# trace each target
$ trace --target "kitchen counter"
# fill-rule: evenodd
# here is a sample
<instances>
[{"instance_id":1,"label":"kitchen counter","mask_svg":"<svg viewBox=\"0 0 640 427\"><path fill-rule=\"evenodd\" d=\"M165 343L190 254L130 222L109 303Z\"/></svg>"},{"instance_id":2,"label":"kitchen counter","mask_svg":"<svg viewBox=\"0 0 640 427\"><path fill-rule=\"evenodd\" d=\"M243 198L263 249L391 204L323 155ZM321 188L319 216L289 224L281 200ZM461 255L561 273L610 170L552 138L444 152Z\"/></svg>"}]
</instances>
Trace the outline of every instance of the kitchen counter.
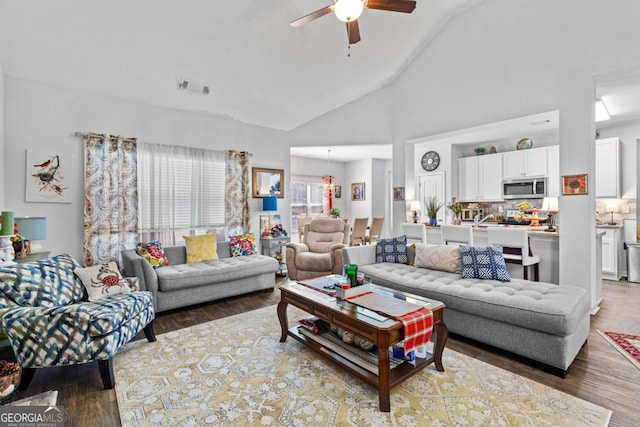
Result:
<instances>
[{"instance_id":1,"label":"kitchen counter","mask_svg":"<svg viewBox=\"0 0 640 427\"><path fill-rule=\"evenodd\" d=\"M611 225L607 224L596 224L596 227L599 228L609 228L613 229L624 228L624 225L622 224Z\"/></svg>"}]
</instances>

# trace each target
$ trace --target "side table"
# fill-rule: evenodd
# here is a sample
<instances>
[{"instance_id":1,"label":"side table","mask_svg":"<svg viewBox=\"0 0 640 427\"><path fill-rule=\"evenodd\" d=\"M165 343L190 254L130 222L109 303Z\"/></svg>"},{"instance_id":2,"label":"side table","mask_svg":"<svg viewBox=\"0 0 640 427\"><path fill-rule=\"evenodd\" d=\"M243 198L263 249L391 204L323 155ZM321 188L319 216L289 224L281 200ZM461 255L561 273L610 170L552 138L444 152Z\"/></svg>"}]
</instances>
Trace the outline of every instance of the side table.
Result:
<instances>
[{"instance_id":1,"label":"side table","mask_svg":"<svg viewBox=\"0 0 640 427\"><path fill-rule=\"evenodd\" d=\"M280 237L261 237L260 241L261 245L261 254L275 258L279 263L279 270L275 273L282 276L287 275L285 257L285 246L290 240L290 236L282 236Z\"/></svg>"}]
</instances>

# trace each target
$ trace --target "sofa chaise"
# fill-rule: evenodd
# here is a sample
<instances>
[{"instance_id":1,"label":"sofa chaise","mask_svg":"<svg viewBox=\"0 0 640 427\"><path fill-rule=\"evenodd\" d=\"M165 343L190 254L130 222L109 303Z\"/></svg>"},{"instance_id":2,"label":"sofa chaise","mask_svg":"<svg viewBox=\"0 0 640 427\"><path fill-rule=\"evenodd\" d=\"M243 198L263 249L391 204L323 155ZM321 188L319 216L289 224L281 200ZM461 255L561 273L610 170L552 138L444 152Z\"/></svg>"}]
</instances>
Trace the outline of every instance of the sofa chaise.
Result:
<instances>
[{"instance_id":1,"label":"sofa chaise","mask_svg":"<svg viewBox=\"0 0 640 427\"><path fill-rule=\"evenodd\" d=\"M546 365L545 370L562 377L566 377L566 371L586 341L590 328L589 296L585 290L579 287L563 286L514 278L509 282L481 279L463 279L461 274L424 268L406 264L387 262L376 263L376 245L343 248L344 263L358 264L359 270L372 279L373 283L444 302L447 307L444 314L444 321L450 332L505 350ZM410 260L414 251L409 246L408 250Z\"/></svg>"},{"instance_id":2,"label":"sofa chaise","mask_svg":"<svg viewBox=\"0 0 640 427\"><path fill-rule=\"evenodd\" d=\"M164 247L169 265L154 269L149 262L134 250L126 250L122 252L124 271L125 275L138 277L140 289L150 291L152 295L156 312L160 312L205 302L262 290L273 290L275 286L275 274L279 267L278 261L271 257L258 254L232 257L229 241L217 242L217 252L219 259L187 264L186 246Z\"/></svg>"}]
</instances>

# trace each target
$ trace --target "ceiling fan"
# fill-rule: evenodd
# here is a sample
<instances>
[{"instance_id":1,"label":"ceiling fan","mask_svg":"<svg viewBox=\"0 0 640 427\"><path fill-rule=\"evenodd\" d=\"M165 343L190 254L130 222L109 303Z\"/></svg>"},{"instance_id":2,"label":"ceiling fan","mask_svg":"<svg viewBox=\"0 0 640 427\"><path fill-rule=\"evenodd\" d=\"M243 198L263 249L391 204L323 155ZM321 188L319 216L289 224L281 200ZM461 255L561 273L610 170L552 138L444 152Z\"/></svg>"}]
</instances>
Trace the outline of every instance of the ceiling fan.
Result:
<instances>
[{"instance_id":1,"label":"ceiling fan","mask_svg":"<svg viewBox=\"0 0 640 427\"><path fill-rule=\"evenodd\" d=\"M361 40L360 35L359 28L357 20L363 12L365 6L370 9L409 13L413 12L416 6L416 1L404 0L334 0L334 4L330 5L290 22L291 27L298 27L330 13L333 12L338 19L346 23L349 44L355 44Z\"/></svg>"}]
</instances>

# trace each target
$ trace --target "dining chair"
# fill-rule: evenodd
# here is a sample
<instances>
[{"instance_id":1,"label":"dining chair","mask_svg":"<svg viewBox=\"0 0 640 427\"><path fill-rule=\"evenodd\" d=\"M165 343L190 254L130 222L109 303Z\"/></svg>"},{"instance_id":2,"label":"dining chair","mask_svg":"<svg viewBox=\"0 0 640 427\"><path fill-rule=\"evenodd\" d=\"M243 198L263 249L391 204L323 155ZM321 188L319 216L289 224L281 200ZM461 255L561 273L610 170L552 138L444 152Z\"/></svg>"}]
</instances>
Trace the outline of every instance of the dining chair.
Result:
<instances>
[{"instance_id":1,"label":"dining chair","mask_svg":"<svg viewBox=\"0 0 640 427\"><path fill-rule=\"evenodd\" d=\"M424 224L420 223L402 223L401 226L402 234L406 236L408 243L412 243L417 241L420 243L427 243L426 228Z\"/></svg>"},{"instance_id":2,"label":"dining chair","mask_svg":"<svg viewBox=\"0 0 640 427\"><path fill-rule=\"evenodd\" d=\"M379 239L381 234L384 221L384 217L373 217L372 223L368 232L365 236L365 243L370 244L375 240Z\"/></svg>"},{"instance_id":3,"label":"dining chair","mask_svg":"<svg viewBox=\"0 0 640 427\"><path fill-rule=\"evenodd\" d=\"M364 244L367 226L369 218L355 218L350 237L350 246L360 245Z\"/></svg>"},{"instance_id":4,"label":"dining chair","mask_svg":"<svg viewBox=\"0 0 640 427\"><path fill-rule=\"evenodd\" d=\"M468 246L473 246L473 234L471 226L459 225L442 225L441 228L442 238L443 244L447 245L451 243L456 245L461 244L465 244Z\"/></svg>"},{"instance_id":5,"label":"dining chair","mask_svg":"<svg viewBox=\"0 0 640 427\"><path fill-rule=\"evenodd\" d=\"M525 229L496 227L490 227L487 229L488 243L491 245L501 245L503 248L503 254L506 263L519 264L523 266L523 278L528 281L528 271L530 266L534 266L534 281L539 281L539 264L541 260L540 256L533 255L529 244L528 231Z\"/></svg>"},{"instance_id":6,"label":"dining chair","mask_svg":"<svg viewBox=\"0 0 640 427\"><path fill-rule=\"evenodd\" d=\"M305 225L310 222L312 218L311 217L303 216L295 216L296 220L299 239L299 242L303 242Z\"/></svg>"}]
</instances>

